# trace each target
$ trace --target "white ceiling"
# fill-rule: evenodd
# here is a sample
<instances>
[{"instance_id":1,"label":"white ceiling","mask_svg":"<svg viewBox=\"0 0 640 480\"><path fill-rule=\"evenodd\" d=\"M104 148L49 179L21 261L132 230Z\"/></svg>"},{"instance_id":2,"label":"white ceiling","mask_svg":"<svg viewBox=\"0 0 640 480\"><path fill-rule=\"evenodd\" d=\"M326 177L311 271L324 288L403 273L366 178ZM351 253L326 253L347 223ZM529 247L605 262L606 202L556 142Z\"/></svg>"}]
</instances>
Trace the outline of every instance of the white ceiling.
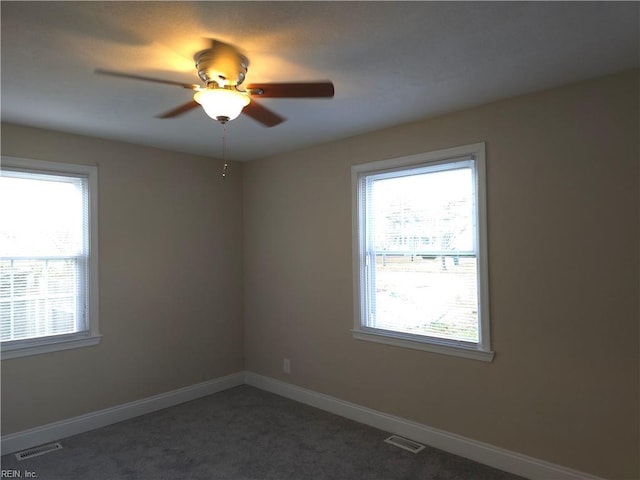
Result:
<instances>
[{"instance_id":1,"label":"white ceiling","mask_svg":"<svg viewBox=\"0 0 640 480\"><path fill-rule=\"evenodd\" d=\"M250 59L246 83L331 79L337 92L333 99L261 99L261 104L288 118L286 123L267 129L244 115L228 124L227 157L246 161L412 121L524 93L638 67L640 3L634 2L1 2L1 112L3 121L218 157L222 151L222 127L198 109L172 120L153 117L190 100L192 92L179 87L94 75L95 67L197 84L192 54L208 45L207 37L237 45Z\"/></svg>"}]
</instances>

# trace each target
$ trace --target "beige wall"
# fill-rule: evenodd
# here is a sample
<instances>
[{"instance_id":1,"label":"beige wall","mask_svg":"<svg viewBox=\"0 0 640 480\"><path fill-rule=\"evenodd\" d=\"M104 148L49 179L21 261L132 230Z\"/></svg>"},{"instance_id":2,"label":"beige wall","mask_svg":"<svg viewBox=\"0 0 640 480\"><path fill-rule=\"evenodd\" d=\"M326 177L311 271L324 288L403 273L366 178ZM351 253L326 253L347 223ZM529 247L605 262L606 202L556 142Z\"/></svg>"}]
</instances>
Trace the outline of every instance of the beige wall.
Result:
<instances>
[{"instance_id":1,"label":"beige wall","mask_svg":"<svg viewBox=\"0 0 640 480\"><path fill-rule=\"evenodd\" d=\"M90 138L4 124L2 128L2 155L76 163L99 164L99 244L100 330L104 337L98 346L2 361L2 433L6 434L68 418L161 393L243 370L242 289L242 226L241 165L232 164L233 171L223 183L220 178L221 162L212 159Z\"/></svg>"},{"instance_id":2,"label":"beige wall","mask_svg":"<svg viewBox=\"0 0 640 480\"><path fill-rule=\"evenodd\" d=\"M575 469L610 478L639 478L639 175L638 74L632 72L517 98L247 164L244 169L245 361L247 369L421 423ZM350 165L482 141L487 142L489 268L492 339L497 358L487 363L355 340L350 335L353 320L350 179ZM281 373L284 356L292 360L291 375Z\"/></svg>"}]
</instances>

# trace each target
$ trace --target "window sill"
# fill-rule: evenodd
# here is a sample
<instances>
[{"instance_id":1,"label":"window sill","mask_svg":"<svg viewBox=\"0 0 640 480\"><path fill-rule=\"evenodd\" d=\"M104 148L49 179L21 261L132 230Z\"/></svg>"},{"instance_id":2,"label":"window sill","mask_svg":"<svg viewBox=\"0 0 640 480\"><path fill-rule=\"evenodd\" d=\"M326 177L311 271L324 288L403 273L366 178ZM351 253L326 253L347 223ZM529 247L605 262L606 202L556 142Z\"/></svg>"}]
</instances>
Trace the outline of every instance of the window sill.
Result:
<instances>
[{"instance_id":1,"label":"window sill","mask_svg":"<svg viewBox=\"0 0 640 480\"><path fill-rule=\"evenodd\" d=\"M101 340L101 334L92 335L82 334L84 335L65 336L35 339L31 341L27 341L11 345L1 346L1 359L3 360L58 351L85 347L97 345Z\"/></svg>"},{"instance_id":2,"label":"window sill","mask_svg":"<svg viewBox=\"0 0 640 480\"><path fill-rule=\"evenodd\" d=\"M369 341L401 347L414 349L436 353L489 362L493 360L495 353L492 351L482 350L478 347L469 346L461 344L457 345L451 344L444 341L440 344L433 341L427 341L417 340L409 336L404 336L400 334L386 333L381 333L377 331L352 330L353 339Z\"/></svg>"}]
</instances>

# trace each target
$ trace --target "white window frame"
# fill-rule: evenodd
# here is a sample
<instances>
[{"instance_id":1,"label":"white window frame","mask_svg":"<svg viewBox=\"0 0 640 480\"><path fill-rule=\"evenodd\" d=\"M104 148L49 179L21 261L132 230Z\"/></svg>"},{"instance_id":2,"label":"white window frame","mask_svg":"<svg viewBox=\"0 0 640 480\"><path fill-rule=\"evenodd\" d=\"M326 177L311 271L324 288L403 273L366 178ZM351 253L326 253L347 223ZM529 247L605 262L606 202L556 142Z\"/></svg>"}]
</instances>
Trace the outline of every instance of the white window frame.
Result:
<instances>
[{"instance_id":1,"label":"white window frame","mask_svg":"<svg viewBox=\"0 0 640 480\"><path fill-rule=\"evenodd\" d=\"M491 346L490 337L487 238L486 191L485 142L472 144L398 158L390 159L352 166L353 261L354 301L354 326L352 333L355 339L369 341L490 362L494 356ZM377 329L367 326L367 302L366 246L365 191L363 179L369 175L413 169L417 167L443 165L460 161L468 158L474 163L476 202L477 275L478 289L478 329L479 339L477 343L465 342Z\"/></svg>"},{"instance_id":2,"label":"white window frame","mask_svg":"<svg viewBox=\"0 0 640 480\"><path fill-rule=\"evenodd\" d=\"M86 325L86 330L75 333L4 342L0 343L1 360L96 345L102 340L99 331L98 276L98 166L62 163L5 156L1 156L0 173L3 168L27 172L66 176L77 176L86 177L88 184L88 238L89 252L87 264L86 309L87 314Z\"/></svg>"}]
</instances>

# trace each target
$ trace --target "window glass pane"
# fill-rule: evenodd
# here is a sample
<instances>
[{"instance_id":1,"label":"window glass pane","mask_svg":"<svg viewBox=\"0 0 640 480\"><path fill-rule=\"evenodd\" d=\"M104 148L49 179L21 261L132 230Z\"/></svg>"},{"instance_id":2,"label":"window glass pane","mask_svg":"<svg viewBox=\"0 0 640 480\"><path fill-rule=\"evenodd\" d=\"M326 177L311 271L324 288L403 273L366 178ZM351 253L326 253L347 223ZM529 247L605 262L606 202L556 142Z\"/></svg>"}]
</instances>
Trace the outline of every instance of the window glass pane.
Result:
<instances>
[{"instance_id":1,"label":"window glass pane","mask_svg":"<svg viewBox=\"0 0 640 480\"><path fill-rule=\"evenodd\" d=\"M477 275L476 258L472 256L452 256L388 255L376 255L374 280L375 312L371 317L371 327L411 334L472 342L478 342L478 322L476 281Z\"/></svg>"},{"instance_id":2,"label":"window glass pane","mask_svg":"<svg viewBox=\"0 0 640 480\"><path fill-rule=\"evenodd\" d=\"M473 173L471 167L452 170L388 178L376 179L371 183L370 206L372 212L373 246L375 250L426 252L460 250L469 252L474 250L474 224L472 220L474 208L473 195Z\"/></svg>"},{"instance_id":3,"label":"window glass pane","mask_svg":"<svg viewBox=\"0 0 640 480\"><path fill-rule=\"evenodd\" d=\"M368 327L403 333L476 343L479 342L476 238L474 173L469 161L459 168L438 169L420 168L396 172L370 175L366 182L367 254L369 258L368 281Z\"/></svg>"},{"instance_id":4,"label":"window glass pane","mask_svg":"<svg viewBox=\"0 0 640 480\"><path fill-rule=\"evenodd\" d=\"M71 259L57 259L55 260L3 260L0 264L1 293L0 298L0 308L1 340L6 341L72 333L78 330L79 302L76 261Z\"/></svg>"},{"instance_id":5,"label":"window glass pane","mask_svg":"<svg viewBox=\"0 0 640 480\"><path fill-rule=\"evenodd\" d=\"M13 332L11 337L6 340L29 338L38 336L38 330L42 330L42 316L42 306L35 300L30 301L24 300L15 300L11 306L11 318L13 326Z\"/></svg>"},{"instance_id":6,"label":"window glass pane","mask_svg":"<svg viewBox=\"0 0 640 480\"><path fill-rule=\"evenodd\" d=\"M75 260L65 259L47 260L48 294L52 296L67 296L76 294L78 276L76 271L77 263Z\"/></svg>"},{"instance_id":7,"label":"window glass pane","mask_svg":"<svg viewBox=\"0 0 640 480\"><path fill-rule=\"evenodd\" d=\"M82 178L6 171L0 177L0 252L1 256L69 256L82 254L84 250L84 242L85 204Z\"/></svg>"},{"instance_id":8,"label":"window glass pane","mask_svg":"<svg viewBox=\"0 0 640 480\"><path fill-rule=\"evenodd\" d=\"M0 339L4 342L75 333L87 329L84 319L87 280L86 263L88 239L87 183L86 178L63 175L4 170L0 179Z\"/></svg>"},{"instance_id":9,"label":"window glass pane","mask_svg":"<svg viewBox=\"0 0 640 480\"><path fill-rule=\"evenodd\" d=\"M9 302L3 301L0 300L0 340L2 341L11 340L13 333L13 324L11 320L11 306Z\"/></svg>"},{"instance_id":10,"label":"window glass pane","mask_svg":"<svg viewBox=\"0 0 640 480\"><path fill-rule=\"evenodd\" d=\"M73 333L76 329L75 315L76 313L76 296L70 297L60 297L51 299L48 303L48 319L47 332L53 334Z\"/></svg>"}]
</instances>

